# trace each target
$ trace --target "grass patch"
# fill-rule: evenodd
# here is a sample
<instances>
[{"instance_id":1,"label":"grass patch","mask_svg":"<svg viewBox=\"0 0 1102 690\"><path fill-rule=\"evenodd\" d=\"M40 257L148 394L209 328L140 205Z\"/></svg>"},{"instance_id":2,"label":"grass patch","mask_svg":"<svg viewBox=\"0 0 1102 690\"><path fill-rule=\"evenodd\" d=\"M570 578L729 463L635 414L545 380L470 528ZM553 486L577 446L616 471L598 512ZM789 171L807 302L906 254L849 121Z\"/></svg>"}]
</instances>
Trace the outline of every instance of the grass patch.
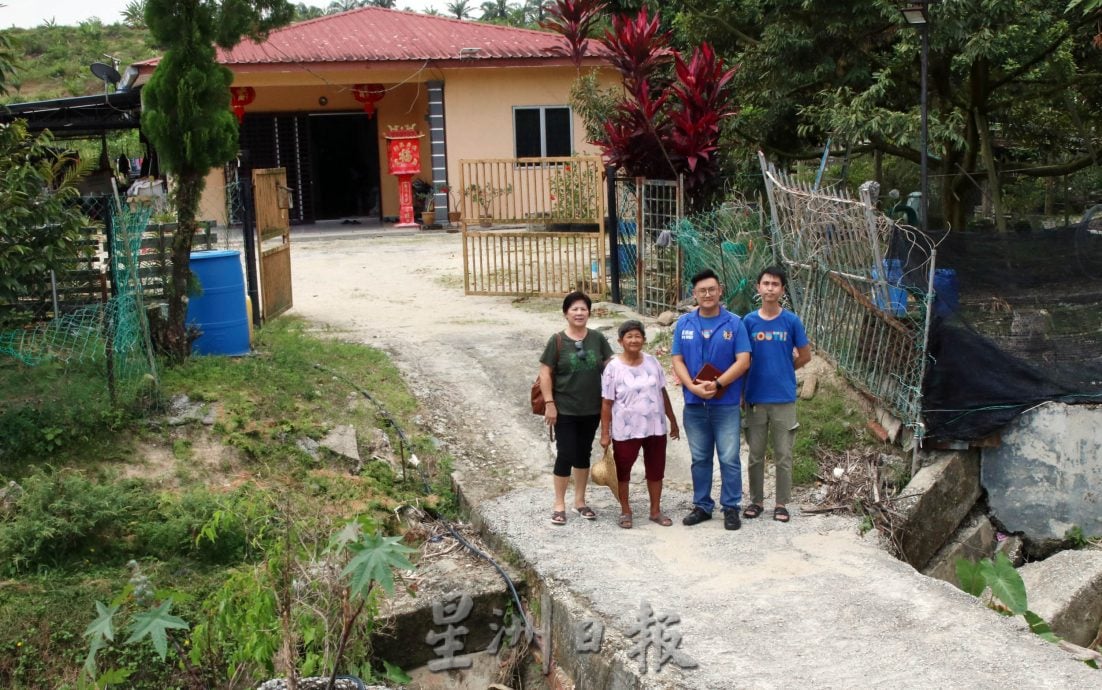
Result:
<instances>
[{"instance_id":1,"label":"grass patch","mask_svg":"<svg viewBox=\"0 0 1102 690\"><path fill-rule=\"evenodd\" d=\"M244 634L215 639L212 631L251 630L246 618L227 620L225 610L243 617L257 615L274 601L271 583L290 582L280 574L291 568L307 582L334 534L352 518L387 535L400 532L395 509L408 504L455 516L457 509L449 478L451 462L413 422L419 408L390 360L380 351L315 334L299 319L282 317L261 329L254 355L240 358L196 357L161 372L163 401L185 395L216 412L213 426L166 427L159 407L118 412L97 390L102 378L92 367L30 369L10 363L0 367L0 425L5 449L42 447L30 458L0 462L0 487L16 479L22 492L0 512L0 577L0 620L10 621L0 632L0 688L57 687L74 683L88 648L83 632L96 616L95 602L120 602L124 609L141 610L128 562L135 562L152 585L157 601L172 600L172 614L188 622L191 630L171 633L183 651L205 644L194 656L210 688L224 685L234 663L249 679L270 677L266 662L247 661L260 643ZM400 427L421 464L403 475L384 462L367 462L358 476L332 453L304 451L303 439L320 439L336 425L354 425L361 439L381 428L397 450ZM97 656L98 667L132 669L126 688L191 687L172 646L163 663L148 645L114 645ZM155 478L122 478L136 468L148 473L152 463L133 455L137 447L157 447L166 474L179 480L169 488ZM304 646L300 668L323 662L323 637ZM318 610L322 620L340 621L340 600L331 596ZM301 635L332 634L308 616L295 618ZM64 433L49 438L32 421L39 410ZM370 649L356 647L357 659L345 666L369 674ZM212 443L233 462L206 462Z\"/></svg>"},{"instance_id":2,"label":"grass patch","mask_svg":"<svg viewBox=\"0 0 1102 690\"><path fill-rule=\"evenodd\" d=\"M800 426L793 446L793 485L806 485L814 482L819 472L819 460L821 451L839 451L867 444L870 440L866 431L862 411L837 385L821 381L815 396L810 400L798 400L797 407Z\"/></svg>"},{"instance_id":3,"label":"grass patch","mask_svg":"<svg viewBox=\"0 0 1102 690\"><path fill-rule=\"evenodd\" d=\"M133 448L130 437L121 434L138 420L138 410L113 405L110 399L105 369L94 364L76 364L67 366L54 362L32 367L4 357L0 362L0 475L19 477L33 471L36 465L47 461L59 465L87 465L90 457L110 461L129 457Z\"/></svg>"}]
</instances>

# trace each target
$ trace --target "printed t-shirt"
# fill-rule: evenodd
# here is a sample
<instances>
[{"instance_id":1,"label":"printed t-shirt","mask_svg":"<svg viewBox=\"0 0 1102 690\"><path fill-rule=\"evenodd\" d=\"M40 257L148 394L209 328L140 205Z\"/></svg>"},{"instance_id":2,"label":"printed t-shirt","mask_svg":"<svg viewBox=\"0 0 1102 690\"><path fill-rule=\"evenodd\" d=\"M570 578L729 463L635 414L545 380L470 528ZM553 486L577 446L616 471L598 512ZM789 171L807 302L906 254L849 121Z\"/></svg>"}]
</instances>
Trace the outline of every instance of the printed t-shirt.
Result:
<instances>
[{"instance_id":1,"label":"printed t-shirt","mask_svg":"<svg viewBox=\"0 0 1102 690\"><path fill-rule=\"evenodd\" d=\"M611 439L619 441L665 435L667 431L664 401L662 393L665 385L665 375L659 362L654 356L644 353L642 362L636 366L630 366L617 357L613 357L606 366L602 378L602 398L613 401L612 414Z\"/></svg>"},{"instance_id":2,"label":"printed t-shirt","mask_svg":"<svg viewBox=\"0 0 1102 690\"><path fill-rule=\"evenodd\" d=\"M599 332L587 329L580 352L573 339L561 332L550 338L540 358L540 362L551 367L553 371L553 396L558 414L576 416L599 415L601 407L601 376L602 366L613 354L607 339ZM562 339L556 360L556 337Z\"/></svg>"},{"instance_id":3,"label":"printed t-shirt","mask_svg":"<svg viewBox=\"0 0 1102 690\"><path fill-rule=\"evenodd\" d=\"M803 324L795 314L787 310L783 310L778 316L769 320L762 318L757 310L748 314L743 319L751 345L752 357L750 370L745 378L745 398L749 404L779 404L795 402L797 389L796 375L793 363L793 350L807 345L808 341Z\"/></svg>"}]
</instances>

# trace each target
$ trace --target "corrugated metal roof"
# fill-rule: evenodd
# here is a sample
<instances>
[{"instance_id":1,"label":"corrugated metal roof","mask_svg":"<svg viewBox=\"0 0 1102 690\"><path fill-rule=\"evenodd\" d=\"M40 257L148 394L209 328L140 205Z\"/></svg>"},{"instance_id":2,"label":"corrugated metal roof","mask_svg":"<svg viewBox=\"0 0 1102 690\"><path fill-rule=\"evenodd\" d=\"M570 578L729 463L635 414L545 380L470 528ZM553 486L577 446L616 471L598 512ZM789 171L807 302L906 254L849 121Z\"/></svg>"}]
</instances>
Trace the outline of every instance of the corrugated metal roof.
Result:
<instances>
[{"instance_id":1,"label":"corrugated metal roof","mask_svg":"<svg viewBox=\"0 0 1102 690\"><path fill-rule=\"evenodd\" d=\"M263 44L246 41L230 50L218 50L218 61L226 66L254 64L419 61L565 58L565 43L562 37L554 33L371 7L365 7L294 24L272 32ZM591 56L604 56L608 50L591 39L586 53Z\"/></svg>"}]
</instances>

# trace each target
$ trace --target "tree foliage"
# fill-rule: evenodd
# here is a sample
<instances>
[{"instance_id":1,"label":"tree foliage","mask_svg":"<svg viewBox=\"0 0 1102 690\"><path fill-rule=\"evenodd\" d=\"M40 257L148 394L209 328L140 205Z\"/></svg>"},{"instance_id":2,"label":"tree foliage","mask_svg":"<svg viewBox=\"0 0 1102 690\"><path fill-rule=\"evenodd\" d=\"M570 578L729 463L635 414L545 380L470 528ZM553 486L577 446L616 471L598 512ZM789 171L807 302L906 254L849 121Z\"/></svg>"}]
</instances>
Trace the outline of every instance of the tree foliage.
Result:
<instances>
[{"instance_id":1,"label":"tree foliage","mask_svg":"<svg viewBox=\"0 0 1102 690\"><path fill-rule=\"evenodd\" d=\"M191 348L185 331L186 297L190 272L189 263L192 239L197 228L196 216L205 176L210 168L228 162L236 155L238 139L237 123L229 108L232 73L215 61L215 44L228 49L246 37L261 41L269 30L290 22L295 9L285 0L147 0L146 22L156 41L167 51L143 92L142 130L157 149L163 168L176 176L176 200L178 212L178 230L174 237L172 252L173 265L168 318L160 344L176 360L185 358Z\"/></svg>"},{"instance_id":2,"label":"tree foliage","mask_svg":"<svg viewBox=\"0 0 1102 690\"><path fill-rule=\"evenodd\" d=\"M76 203L78 194L74 183L80 171L77 162L71 155L58 151L48 133L36 136L30 134L24 121L17 120L0 126L0 224L0 303L9 303L34 292L48 282L50 270L59 270L82 252L78 243L82 228L87 222Z\"/></svg>"},{"instance_id":3,"label":"tree foliage","mask_svg":"<svg viewBox=\"0 0 1102 690\"><path fill-rule=\"evenodd\" d=\"M1090 44L1096 31L1094 13L1068 12L1064 0L989 0L982 3L936 3L929 7L929 166L945 220L952 227L963 227L966 209L984 193L998 202L999 190L1008 175L1047 176L1067 174L1098 163L1102 139L1102 94L1097 77L1102 68L1102 53ZM892 0L843 0L833 3L808 3L801 0L673 0L665 9L675 13L678 38L709 41L731 62L741 65L734 84L743 102L734 126L739 138L780 158L815 158L828 137L857 153L875 151L916 163L920 160L920 32L909 29Z\"/></svg>"}]
</instances>

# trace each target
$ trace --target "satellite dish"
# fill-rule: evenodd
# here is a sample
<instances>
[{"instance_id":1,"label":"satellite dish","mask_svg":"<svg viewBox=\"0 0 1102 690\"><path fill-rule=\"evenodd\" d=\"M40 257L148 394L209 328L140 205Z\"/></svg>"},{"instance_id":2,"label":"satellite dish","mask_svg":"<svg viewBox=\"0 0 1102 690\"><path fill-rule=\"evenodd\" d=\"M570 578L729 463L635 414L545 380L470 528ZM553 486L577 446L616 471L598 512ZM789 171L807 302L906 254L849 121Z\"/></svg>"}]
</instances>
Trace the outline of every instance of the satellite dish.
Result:
<instances>
[{"instance_id":1,"label":"satellite dish","mask_svg":"<svg viewBox=\"0 0 1102 690\"><path fill-rule=\"evenodd\" d=\"M121 80L121 76L117 70L113 67L104 63L95 62L90 65L91 72L98 78L107 83L116 84Z\"/></svg>"}]
</instances>

